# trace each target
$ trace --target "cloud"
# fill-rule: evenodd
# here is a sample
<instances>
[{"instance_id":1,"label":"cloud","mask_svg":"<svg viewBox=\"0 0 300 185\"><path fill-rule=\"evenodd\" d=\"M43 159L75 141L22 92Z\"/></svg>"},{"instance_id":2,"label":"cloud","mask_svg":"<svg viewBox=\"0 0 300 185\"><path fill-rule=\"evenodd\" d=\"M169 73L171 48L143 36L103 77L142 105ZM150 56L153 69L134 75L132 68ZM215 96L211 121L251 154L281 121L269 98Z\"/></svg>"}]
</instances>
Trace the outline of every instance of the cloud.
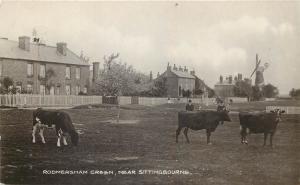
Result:
<instances>
[{"instance_id":1,"label":"cloud","mask_svg":"<svg viewBox=\"0 0 300 185\"><path fill-rule=\"evenodd\" d=\"M189 38L187 34L183 39L182 37L176 45L169 45L166 52L168 56L172 56L178 64L186 63L190 67L195 68L201 78L204 78L212 87L218 79L218 75L226 75L230 74L243 73L245 78L250 76L255 64L255 53L259 52L263 62L271 61L271 68L266 72L275 73L282 73L282 67L282 63L276 61L283 53L270 53L270 49L274 50L289 42L284 39L294 36L294 28L290 23L286 22L278 24L273 24L270 20L265 17L260 17L242 16L242 17L235 19L221 21L206 27L201 27L200 34L196 37ZM284 61L288 63L293 61ZM272 78L268 80L272 82ZM280 82L282 86L284 82Z\"/></svg>"}]
</instances>

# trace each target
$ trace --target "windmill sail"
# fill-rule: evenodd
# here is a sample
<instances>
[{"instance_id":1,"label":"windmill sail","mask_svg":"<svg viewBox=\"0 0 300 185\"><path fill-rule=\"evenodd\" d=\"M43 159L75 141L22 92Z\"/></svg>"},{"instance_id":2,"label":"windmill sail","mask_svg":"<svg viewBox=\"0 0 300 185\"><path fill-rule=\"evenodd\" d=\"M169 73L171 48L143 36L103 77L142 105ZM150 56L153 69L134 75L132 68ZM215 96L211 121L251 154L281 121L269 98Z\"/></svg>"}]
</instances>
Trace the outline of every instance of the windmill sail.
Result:
<instances>
[{"instance_id":1,"label":"windmill sail","mask_svg":"<svg viewBox=\"0 0 300 185\"><path fill-rule=\"evenodd\" d=\"M251 78L258 68L261 62L260 58L259 60L258 58L258 54L256 54L256 66L254 70L250 76L250 78Z\"/></svg>"}]
</instances>

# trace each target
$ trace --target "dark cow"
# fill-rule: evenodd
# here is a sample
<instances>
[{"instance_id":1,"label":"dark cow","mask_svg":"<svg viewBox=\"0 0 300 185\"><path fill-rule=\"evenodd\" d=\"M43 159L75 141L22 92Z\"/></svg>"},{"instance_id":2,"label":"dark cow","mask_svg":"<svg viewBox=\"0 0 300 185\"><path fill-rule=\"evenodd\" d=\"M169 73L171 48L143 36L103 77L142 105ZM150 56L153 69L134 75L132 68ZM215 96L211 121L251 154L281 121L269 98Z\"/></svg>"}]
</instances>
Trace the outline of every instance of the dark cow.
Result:
<instances>
[{"instance_id":1,"label":"dark cow","mask_svg":"<svg viewBox=\"0 0 300 185\"><path fill-rule=\"evenodd\" d=\"M214 132L218 125L219 125L220 121L231 121L231 120L228 113L230 111L219 111L221 112L213 111L206 111L202 110L204 111L190 112L182 111L178 113L178 128L176 131L176 144L178 141L178 137L180 133L182 128L186 128L184 130L184 134L188 143L189 143L189 139L187 134L189 129L195 130L199 130L206 129L207 140L207 144L211 144L210 139L211 132Z\"/></svg>"},{"instance_id":2,"label":"dark cow","mask_svg":"<svg viewBox=\"0 0 300 185\"><path fill-rule=\"evenodd\" d=\"M43 134L44 128L55 128L57 137L58 138L57 143L57 147L61 147L61 138L62 136L64 145L67 145L66 138L66 133L70 134L71 140L73 145L77 146L79 137L77 132L76 132L71 120L70 116L66 113L61 111L54 111L44 110L40 108L39 108L33 112L33 130L32 135L33 139L32 142L35 143L36 141L35 135L38 129L39 129L39 134L42 140L42 143L46 143Z\"/></svg>"},{"instance_id":3,"label":"dark cow","mask_svg":"<svg viewBox=\"0 0 300 185\"><path fill-rule=\"evenodd\" d=\"M246 139L247 133L255 133L255 134L259 133L263 133L264 135L264 147L266 144L266 140L269 133L270 135L270 144L272 147L272 142L273 136L276 130L276 129L281 117L281 114L285 112L284 110L276 109L274 111L268 112L241 112L239 113L240 125L241 133L240 131L241 137L241 143L244 144L248 144L247 140Z\"/></svg>"}]
</instances>

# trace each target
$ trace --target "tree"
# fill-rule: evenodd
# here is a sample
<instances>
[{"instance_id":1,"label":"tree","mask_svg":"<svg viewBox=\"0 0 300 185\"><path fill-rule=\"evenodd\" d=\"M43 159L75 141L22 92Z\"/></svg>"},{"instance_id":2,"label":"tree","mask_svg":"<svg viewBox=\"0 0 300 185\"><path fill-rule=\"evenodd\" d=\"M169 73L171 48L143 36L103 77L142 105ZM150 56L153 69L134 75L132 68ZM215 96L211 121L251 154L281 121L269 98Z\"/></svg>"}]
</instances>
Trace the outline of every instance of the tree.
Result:
<instances>
[{"instance_id":1,"label":"tree","mask_svg":"<svg viewBox=\"0 0 300 185\"><path fill-rule=\"evenodd\" d=\"M0 92L1 94L5 94L9 93L16 94L16 88L14 87L13 86L14 83L12 78L8 77L4 77L2 81L3 87L1 87Z\"/></svg>"},{"instance_id":2,"label":"tree","mask_svg":"<svg viewBox=\"0 0 300 185\"><path fill-rule=\"evenodd\" d=\"M295 89L293 88L289 93L289 95L293 98L300 99L300 89Z\"/></svg>"},{"instance_id":3,"label":"tree","mask_svg":"<svg viewBox=\"0 0 300 185\"><path fill-rule=\"evenodd\" d=\"M252 89L251 84L243 80L244 81L237 81L234 87L234 95L238 97L247 97L249 101L250 97L252 97L253 93L253 87Z\"/></svg>"},{"instance_id":4,"label":"tree","mask_svg":"<svg viewBox=\"0 0 300 185\"><path fill-rule=\"evenodd\" d=\"M12 78L8 77L5 77L3 80L3 85L6 90L8 90L12 85L13 87L13 83L14 83Z\"/></svg>"},{"instance_id":5,"label":"tree","mask_svg":"<svg viewBox=\"0 0 300 185\"><path fill-rule=\"evenodd\" d=\"M202 89L195 89L194 92L195 95L202 95L204 93Z\"/></svg>"},{"instance_id":6,"label":"tree","mask_svg":"<svg viewBox=\"0 0 300 185\"><path fill-rule=\"evenodd\" d=\"M263 97L262 90L261 92L258 86L252 86L252 90L253 92L252 96L252 100L257 101L262 99Z\"/></svg>"},{"instance_id":7,"label":"tree","mask_svg":"<svg viewBox=\"0 0 300 185\"><path fill-rule=\"evenodd\" d=\"M104 61L103 68L100 72L99 77L96 82L96 84L93 90L95 94L115 96L116 95L125 95L129 96L132 95L136 95L143 91L149 90L149 77L141 73L135 71L132 66L131 66L116 60L120 55L112 53L109 57L104 56Z\"/></svg>"},{"instance_id":8,"label":"tree","mask_svg":"<svg viewBox=\"0 0 300 185\"><path fill-rule=\"evenodd\" d=\"M167 78L165 77L161 77L157 79L156 79L154 83L154 87L150 90L152 90L152 95L158 97L162 97L167 96L167 85L166 87Z\"/></svg>"},{"instance_id":9,"label":"tree","mask_svg":"<svg viewBox=\"0 0 300 185\"><path fill-rule=\"evenodd\" d=\"M209 88L207 89L208 93L208 98L211 98L215 96L215 91L213 89Z\"/></svg>"},{"instance_id":10,"label":"tree","mask_svg":"<svg viewBox=\"0 0 300 185\"><path fill-rule=\"evenodd\" d=\"M268 84L264 86L263 85L262 92L264 96L264 97L268 98L272 98L276 97L279 93L278 88L271 84Z\"/></svg>"},{"instance_id":11,"label":"tree","mask_svg":"<svg viewBox=\"0 0 300 185\"><path fill-rule=\"evenodd\" d=\"M187 97L187 98L191 97L191 93L192 94L190 90L186 90L182 89L182 95L183 97Z\"/></svg>"}]
</instances>

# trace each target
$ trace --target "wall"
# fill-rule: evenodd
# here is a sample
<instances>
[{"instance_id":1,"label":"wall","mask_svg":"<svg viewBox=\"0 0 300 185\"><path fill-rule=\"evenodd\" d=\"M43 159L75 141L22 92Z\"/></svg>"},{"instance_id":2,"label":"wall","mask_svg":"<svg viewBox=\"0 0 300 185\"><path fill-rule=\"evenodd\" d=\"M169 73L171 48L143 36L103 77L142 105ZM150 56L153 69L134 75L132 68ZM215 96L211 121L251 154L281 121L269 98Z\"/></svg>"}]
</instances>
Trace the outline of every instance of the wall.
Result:
<instances>
[{"instance_id":1,"label":"wall","mask_svg":"<svg viewBox=\"0 0 300 185\"><path fill-rule=\"evenodd\" d=\"M55 92L56 94L59 87L60 94L66 94L65 89L65 85L71 85L71 94L75 95L75 89L76 85L80 86L81 92L85 88L83 87L88 86L89 78L89 66L79 66L81 72L80 79L75 79L76 69L77 65L71 65L71 79L69 80L65 79L65 71L66 65L64 64L49 63L41 62L34 62L22 60L7 59L3 59L0 61L2 64L2 74L3 74L0 78L2 79L6 76L12 78L14 82L22 82L22 89L26 89L28 83L33 83L33 94L40 94L40 87L39 89L41 83L38 77L40 72L40 64L46 64L46 71L51 68L55 71L55 76L51 78L51 81L54 82L55 88ZM27 63L33 63L33 76L28 78L27 74ZM60 87L57 85L60 84Z\"/></svg>"},{"instance_id":2,"label":"wall","mask_svg":"<svg viewBox=\"0 0 300 185\"><path fill-rule=\"evenodd\" d=\"M190 90L192 93L195 88L195 81L194 79L184 78L178 78L178 85L180 85L182 90L183 88L185 91Z\"/></svg>"},{"instance_id":3,"label":"wall","mask_svg":"<svg viewBox=\"0 0 300 185\"><path fill-rule=\"evenodd\" d=\"M234 95L234 87L233 83L232 85L226 85L218 84L217 86L216 84L214 90L217 96L224 97L233 97Z\"/></svg>"}]
</instances>

